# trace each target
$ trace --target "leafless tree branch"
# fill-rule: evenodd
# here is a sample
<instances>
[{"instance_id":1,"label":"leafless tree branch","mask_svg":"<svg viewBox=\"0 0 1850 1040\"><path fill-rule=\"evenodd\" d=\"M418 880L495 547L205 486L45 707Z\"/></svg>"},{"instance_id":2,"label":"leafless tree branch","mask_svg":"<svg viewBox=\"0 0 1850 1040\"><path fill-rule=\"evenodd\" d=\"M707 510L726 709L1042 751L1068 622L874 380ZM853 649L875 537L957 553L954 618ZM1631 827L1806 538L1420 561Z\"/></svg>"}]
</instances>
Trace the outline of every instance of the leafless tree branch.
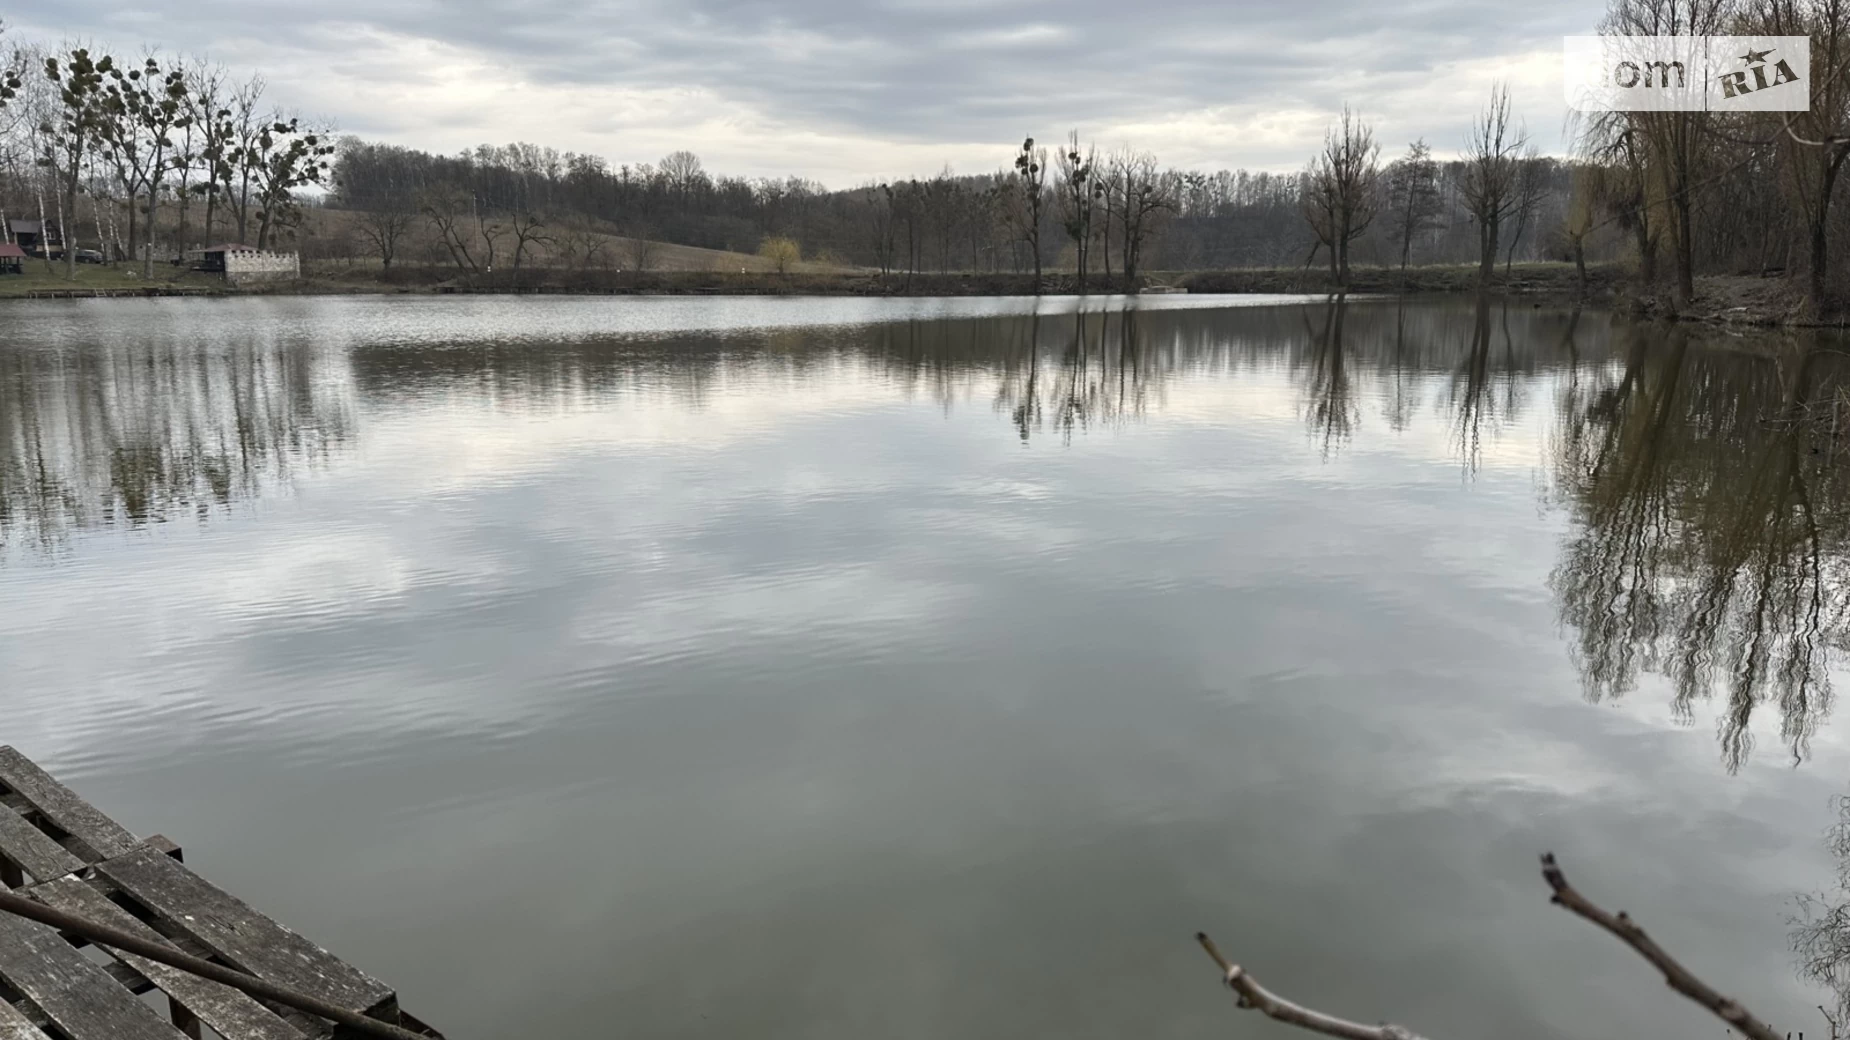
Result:
<instances>
[{"instance_id":1,"label":"leafless tree branch","mask_svg":"<svg viewBox=\"0 0 1850 1040\"><path fill-rule=\"evenodd\" d=\"M1275 995L1261 986L1242 968L1229 962L1205 933L1197 933L1196 939L1222 970L1226 984L1239 995L1241 1007L1259 1010L1269 1017L1316 1032L1349 1040L1425 1040L1420 1035L1398 1025L1386 1024L1371 1026L1344 1019L1305 1007Z\"/></svg>"},{"instance_id":2,"label":"leafless tree branch","mask_svg":"<svg viewBox=\"0 0 1850 1040\"><path fill-rule=\"evenodd\" d=\"M1594 904L1569 885L1552 853L1542 855L1543 876L1553 891L1552 901L1611 933L1632 948L1663 973L1666 983L1678 992L1704 1007L1752 1040L1784 1040L1783 1036L1759 1020L1733 999L1724 996L1697 978L1661 948L1624 911L1612 914Z\"/></svg>"}]
</instances>

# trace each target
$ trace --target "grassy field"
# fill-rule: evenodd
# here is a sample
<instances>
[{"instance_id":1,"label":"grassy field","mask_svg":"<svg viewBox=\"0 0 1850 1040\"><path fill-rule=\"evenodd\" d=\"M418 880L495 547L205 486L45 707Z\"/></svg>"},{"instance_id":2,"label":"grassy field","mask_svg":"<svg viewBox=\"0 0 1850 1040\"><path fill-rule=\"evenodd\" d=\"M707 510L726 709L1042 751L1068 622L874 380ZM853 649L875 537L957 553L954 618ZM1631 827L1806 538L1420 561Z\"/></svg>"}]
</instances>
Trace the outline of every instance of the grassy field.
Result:
<instances>
[{"instance_id":1,"label":"grassy field","mask_svg":"<svg viewBox=\"0 0 1850 1040\"><path fill-rule=\"evenodd\" d=\"M598 266L628 272L676 273L680 272L775 273L775 263L754 253L694 247L627 237L604 230L578 232L579 238L565 228L545 228L545 240L529 245L524 262L536 266L571 266L568 255L589 245L597 250ZM311 264L318 273L329 273L335 266L379 266L379 259L358 227L363 215L354 211L323 209L306 212L302 236L319 240L309 253L352 253L351 260L318 260ZM431 229L417 222L398 245L398 259L401 263L456 267ZM794 264L789 273L815 274L858 270L853 267L809 259ZM498 245L497 270L511 265L513 242L509 236ZM476 261L486 262L481 242L467 242Z\"/></svg>"},{"instance_id":2,"label":"grassy field","mask_svg":"<svg viewBox=\"0 0 1850 1040\"><path fill-rule=\"evenodd\" d=\"M152 287L181 288L224 291L223 280L179 269L167 264L156 264L152 281L141 279L138 268L131 270L127 264L118 266L78 264L76 281L68 280L63 262L55 262L49 269L43 261L28 259L24 266L24 274L16 276L0 276L0 298L23 297L36 290L140 290Z\"/></svg>"}]
</instances>

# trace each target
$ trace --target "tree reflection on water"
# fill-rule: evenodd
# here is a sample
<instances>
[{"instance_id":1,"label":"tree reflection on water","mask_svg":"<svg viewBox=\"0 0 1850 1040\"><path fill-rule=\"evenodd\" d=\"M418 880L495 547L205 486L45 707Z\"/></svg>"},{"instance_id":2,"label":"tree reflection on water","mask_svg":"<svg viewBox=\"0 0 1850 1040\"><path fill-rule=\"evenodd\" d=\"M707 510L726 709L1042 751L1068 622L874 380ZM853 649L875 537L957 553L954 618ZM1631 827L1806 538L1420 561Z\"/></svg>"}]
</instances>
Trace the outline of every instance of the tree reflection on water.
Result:
<instances>
[{"instance_id":1,"label":"tree reflection on water","mask_svg":"<svg viewBox=\"0 0 1850 1040\"><path fill-rule=\"evenodd\" d=\"M1728 768L1739 768L1753 747L1749 723L1759 704L1776 704L1782 741L1795 758L1805 756L1809 740L1830 709L1829 652L1846 646L1845 588L1850 569L1843 463L1827 429L1808 419L1810 403L1835 396L1843 368L1835 354L1799 345L1773 356L1696 346L1688 329L1632 329L1622 365L1590 381L1570 381L1560 411L1553 462L1554 498L1570 513L1573 525L1552 578L1562 619L1575 632L1575 653L1589 698L1614 698L1633 688L1642 669L1668 679L1677 716L1690 719L1695 703L1721 693L1720 740Z\"/></svg>"},{"instance_id":2,"label":"tree reflection on water","mask_svg":"<svg viewBox=\"0 0 1850 1040\"><path fill-rule=\"evenodd\" d=\"M1723 761L1737 769L1751 752L1751 718L1770 702L1785 750L1799 758L1831 707L1830 656L1846 647L1850 535L1843 452L1828 421L1845 389L1845 355L1823 337L1745 341L1682 327L1632 326L1587 312L1495 299L1368 301L1335 298L1288 306L1146 310L1120 302L983 316L581 339L526 338L408 346L353 331L342 350L254 341L189 342L178 330L107 347L0 347L0 560L60 551L77 531L209 518L286 487L303 471L333 464L358 437L357 413L463 402L492 411L616 410L639 395L696 413L720 394L778 394L795 385L850 378L884 393L994 411L998 427L1023 443L1073 444L1089 432L1126 428L1161 415L1177 386L1211 380L1240 392L1219 397L1227 426L1242 424L1246 388L1289 386L1312 453L1332 462L1353 444L1439 431L1470 479L1500 439L1524 423L1545 434L1546 497L1568 524L1549 583L1588 697L1601 702L1627 694L1647 672L1665 680L1676 716L1691 720L1701 702L1718 702Z\"/></svg>"}]
</instances>

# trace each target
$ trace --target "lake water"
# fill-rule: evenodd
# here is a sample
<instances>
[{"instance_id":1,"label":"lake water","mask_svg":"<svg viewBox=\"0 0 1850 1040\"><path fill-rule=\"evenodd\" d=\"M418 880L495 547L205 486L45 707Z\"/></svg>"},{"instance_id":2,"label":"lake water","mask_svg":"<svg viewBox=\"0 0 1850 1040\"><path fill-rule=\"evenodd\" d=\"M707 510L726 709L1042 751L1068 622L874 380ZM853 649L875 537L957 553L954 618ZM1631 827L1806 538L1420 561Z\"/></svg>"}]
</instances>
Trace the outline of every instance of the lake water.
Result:
<instances>
[{"instance_id":1,"label":"lake water","mask_svg":"<svg viewBox=\"0 0 1850 1040\"><path fill-rule=\"evenodd\" d=\"M1584 892L1640 918L1671 951L1781 1029L1826 1031L1787 948L1794 893L1832 887L1838 866L1824 845L1850 754L1828 693L1845 651L1850 499L1828 428L1789 420L1837 394L1842 358L1793 343L1629 326L1602 312L1463 301L1188 299L972 300L333 298L8 303L0 370L0 738L40 760L136 831L174 836L201 872L399 988L406 1006L459 1039L474 1037L1283 1037L1289 1028L1236 1009L1191 935L1202 928L1274 990L1343 1015L1402 1023L1441 1040L1725 1035L1614 940L1549 904L1535 855L1552 848Z\"/></svg>"}]
</instances>

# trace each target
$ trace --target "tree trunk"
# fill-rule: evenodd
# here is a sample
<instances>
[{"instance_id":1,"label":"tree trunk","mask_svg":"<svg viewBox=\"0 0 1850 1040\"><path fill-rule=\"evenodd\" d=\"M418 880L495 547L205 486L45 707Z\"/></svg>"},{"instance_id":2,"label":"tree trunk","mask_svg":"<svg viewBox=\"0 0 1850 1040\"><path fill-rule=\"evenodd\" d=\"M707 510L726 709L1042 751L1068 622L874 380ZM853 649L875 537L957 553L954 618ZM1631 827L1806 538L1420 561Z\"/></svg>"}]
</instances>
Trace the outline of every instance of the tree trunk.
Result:
<instances>
[{"instance_id":1,"label":"tree trunk","mask_svg":"<svg viewBox=\"0 0 1850 1040\"><path fill-rule=\"evenodd\" d=\"M1810 238L1809 305L1813 318L1822 317L1827 309L1829 262L1828 244L1829 214L1835 180L1845 158L1850 152L1841 149L1829 158L1821 171L1821 180L1816 208L1809 221Z\"/></svg>"},{"instance_id":2,"label":"tree trunk","mask_svg":"<svg viewBox=\"0 0 1850 1040\"><path fill-rule=\"evenodd\" d=\"M61 241L66 263L67 278L74 281L76 277L76 257L74 227L77 212L78 192L78 172L74 164L73 169L67 180L64 197L60 199L59 225ZM65 217L64 202L67 198L71 220L67 223ZM49 256L49 236L48 233L44 244Z\"/></svg>"},{"instance_id":3,"label":"tree trunk","mask_svg":"<svg viewBox=\"0 0 1850 1040\"><path fill-rule=\"evenodd\" d=\"M1676 221L1676 256L1677 294L1679 303L1686 306L1693 300L1693 233L1686 172L1677 174L1678 189L1673 200L1673 205Z\"/></svg>"},{"instance_id":4,"label":"tree trunk","mask_svg":"<svg viewBox=\"0 0 1850 1040\"><path fill-rule=\"evenodd\" d=\"M189 245L187 234L190 203L190 183L186 180L181 180L177 196L177 216L176 239L178 254L183 257Z\"/></svg>"},{"instance_id":5,"label":"tree trunk","mask_svg":"<svg viewBox=\"0 0 1850 1040\"><path fill-rule=\"evenodd\" d=\"M50 225L47 221L44 203L44 181L40 180L35 189L40 228L40 247L48 275L54 270L49 247L49 231ZM61 214L58 224L62 238L64 231L64 225Z\"/></svg>"},{"instance_id":6,"label":"tree trunk","mask_svg":"<svg viewBox=\"0 0 1850 1040\"><path fill-rule=\"evenodd\" d=\"M1111 260L1110 247L1113 209L1109 202L1105 208L1103 230L1099 237L1102 252L1101 256L1102 272L1108 288L1111 280ZM1109 201L1109 190L1106 197Z\"/></svg>"},{"instance_id":7,"label":"tree trunk","mask_svg":"<svg viewBox=\"0 0 1850 1040\"><path fill-rule=\"evenodd\" d=\"M1480 260L1479 283L1481 287L1489 286L1494 276L1495 256L1498 244L1499 219L1492 216L1480 222Z\"/></svg>"},{"instance_id":8,"label":"tree trunk","mask_svg":"<svg viewBox=\"0 0 1850 1040\"><path fill-rule=\"evenodd\" d=\"M1523 213L1513 234L1508 248L1506 252L1505 265L1505 274L1506 280L1510 277L1514 253L1518 247L1528 221L1528 215Z\"/></svg>"},{"instance_id":9,"label":"tree trunk","mask_svg":"<svg viewBox=\"0 0 1850 1040\"><path fill-rule=\"evenodd\" d=\"M1819 317L1824 313L1828 254L1828 223L1816 215L1807 221L1809 233L1809 278L1807 303L1812 317Z\"/></svg>"},{"instance_id":10,"label":"tree trunk","mask_svg":"<svg viewBox=\"0 0 1850 1040\"><path fill-rule=\"evenodd\" d=\"M151 183L148 196L149 200L147 216L146 236L147 240L143 248L143 278L152 280L153 274L153 261L152 250L155 232L158 191L158 183Z\"/></svg>"},{"instance_id":11,"label":"tree trunk","mask_svg":"<svg viewBox=\"0 0 1850 1040\"><path fill-rule=\"evenodd\" d=\"M1656 280L1655 251L1654 243L1650 235L1644 207L1640 206L1634 230L1640 259L1640 277L1643 284L1647 286L1654 285Z\"/></svg>"},{"instance_id":12,"label":"tree trunk","mask_svg":"<svg viewBox=\"0 0 1850 1040\"><path fill-rule=\"evenodd\" d=\"M125 193L127 198L128 219L126 253L132 264L139 257L138 248L138 223L137 200L134 188L131 185Z\"/></svg>"}]
</instances>

